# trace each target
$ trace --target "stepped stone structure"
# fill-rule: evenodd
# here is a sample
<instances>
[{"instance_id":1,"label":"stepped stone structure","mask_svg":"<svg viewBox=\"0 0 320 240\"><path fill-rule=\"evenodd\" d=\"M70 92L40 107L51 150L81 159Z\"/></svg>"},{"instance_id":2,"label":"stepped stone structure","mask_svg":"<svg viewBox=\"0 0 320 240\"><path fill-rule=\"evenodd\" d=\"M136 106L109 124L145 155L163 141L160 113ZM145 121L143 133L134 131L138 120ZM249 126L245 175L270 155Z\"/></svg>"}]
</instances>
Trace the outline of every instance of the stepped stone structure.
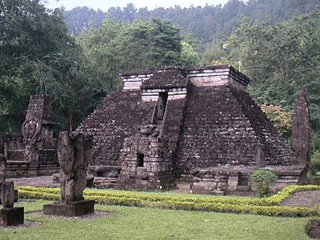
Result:
<instances>
[{"instance_id":1,"label":"stepped stone structure","mask_svg":"<svg viewBox=\"0 0 320 240\"><path fill-rule=\"evenodd\" d=\"M22 133L0 133L0 153L4 155L7 160L7 176L10 177L36 176L43 175L50 175L55 172L59 171L59 167L57 157L57 151L56 140L53 136L53 127L57 124L50 118L52 117L51 98L45 95L32 95L30 99L25 119L22 125Z\"/></svg>"},{"instance_id":2,"label":"stepped stone structure","mask_svg":"<svg viewBox=\"0 0 320 240\"><path fill-rule=\"evenodd\" d=\"M89 167L90 173L95 176L95 184L99 187L110 187L154 190L174 187L176 180L190 182L190 191L197 193L212 193L223 194L230 191L247 191L251 189L250 174L261 167L269 169L278 175L278 187L299 182L306 165L297 160L297 153L293 151L280 136L260 108L251 98L246 90L250 80L243 74L239 72L229 65L219 66L188 70L182 69L165 69L143 74L122 74L123 87L122 91L114 93L104 99L94 112L86 118L76 132L93 135L93 161ZM307 112L298 111L296 115L303 115ZM300 137L301 141L309 141L308 137L304 138Z\"/></svg>"}]
</instances>

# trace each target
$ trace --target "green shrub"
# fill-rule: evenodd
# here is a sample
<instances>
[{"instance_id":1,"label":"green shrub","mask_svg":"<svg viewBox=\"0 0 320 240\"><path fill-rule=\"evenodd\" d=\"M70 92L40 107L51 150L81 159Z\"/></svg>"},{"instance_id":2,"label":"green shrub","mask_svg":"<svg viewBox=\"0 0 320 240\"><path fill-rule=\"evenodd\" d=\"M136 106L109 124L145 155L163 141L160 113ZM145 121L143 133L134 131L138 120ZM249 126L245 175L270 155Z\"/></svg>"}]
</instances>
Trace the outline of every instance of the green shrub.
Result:
<instances>
[{"instance_id":1,"label":"green shrub","mask_svg":"<svg viewBox=\"0 0 320 240\"><path fill-rule=\"evenodd\" d=\"M320 152L318 151L314 153L311 158L310 171L313 176L315 176L320 175L319 172L320 174Z\"/></svg>"},{"instance_id":2,"label":"green shrub","mask_svg":"<svg viewBox=\"0 0 320 240\"><path fill-rule=\"evenodd\" d=\"M258 170L252 173L251 177L251 181L252 181L256 188L256 192L258 193L259 197L264 197L270 194L270 186L271 186L276 182L277 178L277 176L269 170L261 169L262 170Z\"/></svg>"}]
</instances>

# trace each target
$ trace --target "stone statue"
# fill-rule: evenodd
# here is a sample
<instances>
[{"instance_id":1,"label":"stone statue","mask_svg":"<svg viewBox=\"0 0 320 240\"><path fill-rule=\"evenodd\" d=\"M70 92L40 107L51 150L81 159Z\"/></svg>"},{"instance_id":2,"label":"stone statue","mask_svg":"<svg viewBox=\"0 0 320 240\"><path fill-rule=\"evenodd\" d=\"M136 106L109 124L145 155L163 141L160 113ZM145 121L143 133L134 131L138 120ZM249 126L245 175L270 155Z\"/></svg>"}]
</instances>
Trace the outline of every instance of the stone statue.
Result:
<instances>
[{"instance_id":1,"label":"stone statue","mask_svg":"<svg viewBox=\"0 0 320 240\"><path fill-rule=\"evenodd\" d=\"M61 169L60 173L61 191L61 196L62 204L68 204L71 202L83 200L83 191L86 185L86 172L88 165L91 160L92 156L92 136L85 136L81 133L71 135L67 132L60 132L59 136L58 151L58 159Z\"/></svg>"}]
</instances>

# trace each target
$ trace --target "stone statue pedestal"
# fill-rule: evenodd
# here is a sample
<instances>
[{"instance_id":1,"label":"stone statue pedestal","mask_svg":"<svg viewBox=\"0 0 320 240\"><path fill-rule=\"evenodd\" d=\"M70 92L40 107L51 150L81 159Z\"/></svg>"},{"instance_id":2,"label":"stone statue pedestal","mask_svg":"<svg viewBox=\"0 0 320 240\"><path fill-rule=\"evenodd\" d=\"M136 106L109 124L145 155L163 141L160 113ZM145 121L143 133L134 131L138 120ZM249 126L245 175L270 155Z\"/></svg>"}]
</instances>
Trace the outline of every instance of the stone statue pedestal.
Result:
<instances>
[{"instance_id":1,"label":"stone statue pedestal","mask_svg":"<svg viewBox=\"0 0 320 240\"><path fill-rule=\"evenodd\" d=\"M95 201L91 200L80 200L82 201L77 201L71 202L68 204L62 204L58 203L45 205L43 207L43 213L47 215L51 215L68 217L72 217L81 216L94 213L94 207Z\"/></svg>"},{"instance_id":2,"label":"stone statue pedestal","mask_svg":"<svg viewBox=\"0 0 320 240\"><path fill-rule=\"evenodd\" d=\"M0 226L4 226L5 227L10 226L14 226L19 225L24 223L24 207L15 207L13 208L4 208L0 210Z\"/></svg>"}]
</instances>

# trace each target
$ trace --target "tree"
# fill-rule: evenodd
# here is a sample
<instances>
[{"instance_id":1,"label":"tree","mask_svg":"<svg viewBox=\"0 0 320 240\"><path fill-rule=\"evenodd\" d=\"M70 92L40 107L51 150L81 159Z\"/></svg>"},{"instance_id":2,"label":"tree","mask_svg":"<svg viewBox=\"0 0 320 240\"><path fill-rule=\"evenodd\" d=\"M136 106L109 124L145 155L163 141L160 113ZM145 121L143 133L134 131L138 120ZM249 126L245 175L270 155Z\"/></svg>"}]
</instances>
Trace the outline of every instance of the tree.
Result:
<instances>
[{"instance_id":1,"label":"tree","mask_svg":"<svg viewBox=\"0 0 320 240\"><path fill-rule=\"evenodd\" d=\"M54 116L61 122L60 129L72 128L75 122L79 122L83 116L88 114L87 109L80 105L82 103L88 103L83 106L89 106L95 96L94 88L88 86L97 85L93 82L88 84L85 74L90 70L84 69L85 61L82 51L76 43L74 39L68 33L66 25L63 21L62 14L59 10L50 11L40 4L38 0L1 0L0 5L0 87L1 123L0 130L20 130L21 123L24 119L24 111L27 106L27 102L30 94L48 94L54 97Z\"/></svg>"},{"instance_id":2,"label":"tree","mask_svg":"<svg viewBox=\"0 0 320 240\"><path fill-rule=\"evenodd\" d=\"M190 68L199 66L201 61L200 57L193 47L192 46L192 45L184 41L182 42L181 59L181 67L184 68Z\"/></svg>"},{"instance_id":3,"label":"tree","mask_svg":"<svg viewBox=\"0 0 320 240\"><path fill-rule=\"evenodd\" d=\"M26 107L29 94L46 93L45 87L46 83L62 77L68 70L68 66L71 64L70 59L66 56L75 46L73 39L68 36L66 27L59 11L50 12L36 0L4 0L0 2L0 56L0 93L1 115L3 120L1 128L9 128L13 129L20 128L20 124L24 117L23 111Z\"/></svg>"},{"instance_id":4,"label":"tree","mask_svg":"<svg viewBox=\"0 0 320 240\"><path fill-rule=\"evenodd\" d=\"M319 134L320 130L320 112L319 108L320 102L320 84L318 78L320 71L319 67L320 63L320 8L306 15L295 18L293 21L285 22L275 25L261 24L252 26L246 24L239 28L229 40L228 46L230 49L229 59L233 64L241 61L242 69L252 80L250 91L259 104L271 104L281 106L285 112L291 111L296 98L296 94L301 87L306 87L308 93L313 130Z\"/></svg>"},{"instance_id":5,"label":"tree","mask_svg":"<svg viewBox=\"0 0 320 240\"><path fill-rule=\"evenodd\" d=\"M124 28L119 37L119 41L117 47L120 61L119 63L121 71L144 71L157 68L180 66L181 58L181 38L178 29L174 28L168 21L162 21L157 19L153 19L150 21L139 21Z\"/></svg>"}]
</instances>

